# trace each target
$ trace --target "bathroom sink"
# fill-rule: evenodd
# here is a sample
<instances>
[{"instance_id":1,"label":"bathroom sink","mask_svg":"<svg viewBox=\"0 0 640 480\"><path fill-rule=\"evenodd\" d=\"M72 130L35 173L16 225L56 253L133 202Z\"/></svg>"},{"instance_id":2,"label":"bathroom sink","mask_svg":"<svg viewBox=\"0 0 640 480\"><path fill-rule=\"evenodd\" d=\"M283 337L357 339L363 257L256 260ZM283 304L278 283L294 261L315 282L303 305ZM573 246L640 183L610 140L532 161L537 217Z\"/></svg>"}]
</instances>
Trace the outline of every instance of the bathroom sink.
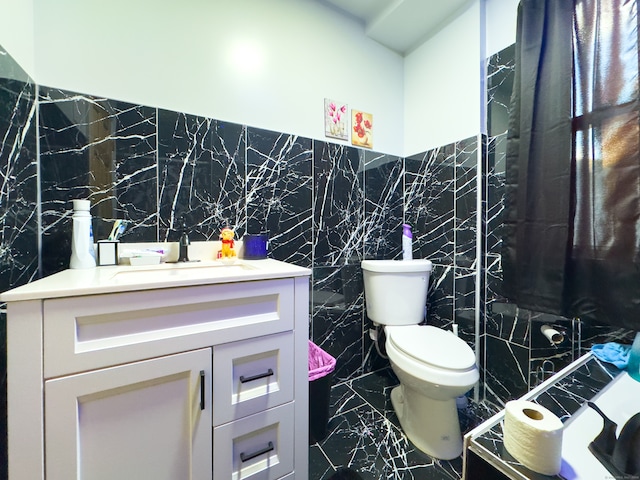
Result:
<instances>
[{"instance_id":1,"label":"bathroom sink","mask_svg":"<svg viewBox=\"0 0 640 480\"><path fill-rule=\"evenodd\" d=\"M207 261L204 262L166 263L157 265L141 267L126 267L120 270L112 276L112 280L119 283L137 283L160 282L175 280L183 280L213 278L221 279L245 273L255 272L260 269L255 266L240 262L232 263L225 263L221 261Z\"/></svg>"}]
</instances>

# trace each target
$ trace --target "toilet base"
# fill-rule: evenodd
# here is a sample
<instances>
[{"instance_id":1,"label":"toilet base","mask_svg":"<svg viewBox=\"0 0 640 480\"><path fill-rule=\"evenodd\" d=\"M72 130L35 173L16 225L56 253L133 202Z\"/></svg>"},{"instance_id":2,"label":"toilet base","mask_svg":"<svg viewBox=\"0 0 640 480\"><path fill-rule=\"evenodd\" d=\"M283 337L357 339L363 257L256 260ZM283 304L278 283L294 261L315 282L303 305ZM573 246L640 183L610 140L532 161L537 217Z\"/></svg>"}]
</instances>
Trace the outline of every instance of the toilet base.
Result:
<instances>
[{"instance_id":1,"label":"toilet base","mask_svg":"<svg viewBox=\"0 0 640 480\"><path fill-rule=\"evenodd\" d=\"M433 457L444 460L450 460L462 455L462 438L455 399L442 401L430 399L416 391L412 391L401 384L391 391L391 401L403 431L409 440L421 451Z\"/></svg>"}]
</instances>

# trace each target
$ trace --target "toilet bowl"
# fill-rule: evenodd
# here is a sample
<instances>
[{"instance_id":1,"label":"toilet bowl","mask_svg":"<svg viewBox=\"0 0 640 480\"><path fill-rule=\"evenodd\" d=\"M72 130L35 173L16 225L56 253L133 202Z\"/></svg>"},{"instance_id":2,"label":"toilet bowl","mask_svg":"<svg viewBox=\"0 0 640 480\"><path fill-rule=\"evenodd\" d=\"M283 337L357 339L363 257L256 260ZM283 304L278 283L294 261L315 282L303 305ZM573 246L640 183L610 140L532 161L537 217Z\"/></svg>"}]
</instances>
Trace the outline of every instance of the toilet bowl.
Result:
<instances>
[{"instance_id":1,"label":"toilet bowl","mask_svg":"<svg viewBox=\"0 0 640 480\"><path fill-rule=\"evenodd\" d=\"M392 367L401 384L391 391L392 404L405 434L415 447L433 457L448 460L458 457L462 452L462 440L456 404L456 398L468 392L479 379L474 352L465 342L452 333L433 326L419 325L424 317L429 278L432 267L430 260L395 261L391 260L363 260L362 264L367 316L376 324L384 325L386 350Z\"/></svg>"}]
</instances>

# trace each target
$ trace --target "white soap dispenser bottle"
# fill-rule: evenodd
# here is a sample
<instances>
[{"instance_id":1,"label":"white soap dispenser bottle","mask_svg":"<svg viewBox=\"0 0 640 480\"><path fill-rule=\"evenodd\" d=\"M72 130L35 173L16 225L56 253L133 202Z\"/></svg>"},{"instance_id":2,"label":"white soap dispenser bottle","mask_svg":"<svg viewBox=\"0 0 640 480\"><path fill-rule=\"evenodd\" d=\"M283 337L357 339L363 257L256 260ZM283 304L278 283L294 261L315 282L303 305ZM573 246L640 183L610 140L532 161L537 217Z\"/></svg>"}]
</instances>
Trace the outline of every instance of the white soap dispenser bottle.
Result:
<instances>
[{"instance_id":1,"label":"white soap dispenser bottle","mask_svg":"<svg viewBox=\"0 0 640 480\"><path fill-rule=\"evenodd\" d=\"M412 233L411 226L407 224L403 224L402 242L403 260L412 260L413 256L412 255L412 241L413 237Z\"/></svg>"},{"instance_id":2,"label":"white soap dispenser bottle","mask_svg":"<svg viewBox=\"0 0 640 480\"><path fill-rule=\"evenodd\" d=\"M90 211L90 200L73 200L73 215L72 217L73 227L70 263L70 268L75 269L91 268L96 266L91 218Z\"/></svg>"}]
</instances>

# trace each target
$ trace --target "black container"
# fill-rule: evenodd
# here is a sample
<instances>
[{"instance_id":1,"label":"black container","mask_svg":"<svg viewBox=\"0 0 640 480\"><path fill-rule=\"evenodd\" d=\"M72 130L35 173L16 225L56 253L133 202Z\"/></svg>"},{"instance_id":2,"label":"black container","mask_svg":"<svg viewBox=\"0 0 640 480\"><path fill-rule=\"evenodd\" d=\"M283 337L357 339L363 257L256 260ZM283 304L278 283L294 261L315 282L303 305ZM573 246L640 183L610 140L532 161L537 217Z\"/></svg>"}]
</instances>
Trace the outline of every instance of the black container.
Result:
<instances>
[{"instance_id":1,"label":"black container","mask_svg":"<svg viewBox=\"0 0 640 480\"><path fill-rule=\"evenodd\" d=\"M328 426L330 398L333 375L337 360L312 342L309 342L309 445L326 439Z\"/></svg>"},{"instance_id":2,"label":"black container","mask_svg":"<svg viewBox=\"0 0 640 480\"><path fill-rule=\"evenodd\" d=\"M309 382L309 443L310 445L321 441L325 439L327 435L329 415L330 397L333 373L330 373L325 376Z\"/></svg>"}]
</instances>

